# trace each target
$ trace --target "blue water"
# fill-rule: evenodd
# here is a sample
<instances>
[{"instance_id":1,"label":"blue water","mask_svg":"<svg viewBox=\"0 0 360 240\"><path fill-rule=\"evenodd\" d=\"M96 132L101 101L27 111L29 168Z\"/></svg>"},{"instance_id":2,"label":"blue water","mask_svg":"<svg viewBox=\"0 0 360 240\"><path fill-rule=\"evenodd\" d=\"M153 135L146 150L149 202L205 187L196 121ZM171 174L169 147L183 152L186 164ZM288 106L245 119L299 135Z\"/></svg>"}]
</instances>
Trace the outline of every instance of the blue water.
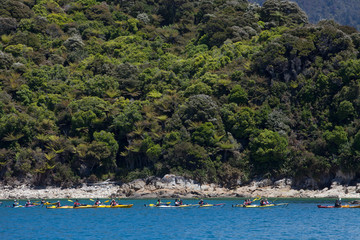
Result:
<instances>
[{"instance_id":1,"label":"blue water","mask_svg":"<svg viewBox=\"0 0 360 240\"><path fill-rule=\"evenodd\" d=\"M44 207L22 208L10 208L3 205L10 205L11 201L4 201L0 209L0 239L360 239L360 209L318 209L316 204L333 204L333 200L299 200L279 199L276 203L286 202L291 203L285 208L269 208L255 209L233 208L231 204L242 203L239 199L215 199L205 201L209 203L226 203L225 207L207 208L192 208L170 209L152 208L144 207L144 204L155 203L155 200L121 200L122 204L135 204L131 209L48 209ZM62 199L62 205L71 205L72 203ZM185 203L196 203L196 200L185 200ZM94 202L82 200L82 203L92 203Z\"/></svg>"}]
</instances>

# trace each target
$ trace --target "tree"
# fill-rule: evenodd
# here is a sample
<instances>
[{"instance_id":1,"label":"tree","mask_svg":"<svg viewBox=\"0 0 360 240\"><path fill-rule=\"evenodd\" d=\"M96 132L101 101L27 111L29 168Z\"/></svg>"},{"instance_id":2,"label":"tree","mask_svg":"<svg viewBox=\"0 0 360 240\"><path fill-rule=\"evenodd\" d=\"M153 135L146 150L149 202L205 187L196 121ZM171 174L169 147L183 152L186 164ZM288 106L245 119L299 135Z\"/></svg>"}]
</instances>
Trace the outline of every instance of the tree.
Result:
<instances>
[{"instance_id":1,"label":"tree","mask_svg":"<svg viewBox=\"0 0 360 240\"><path fill-rule=\"evenodd\" d=\"M282 163L284 162L286 157L288 153L288 141L286 137L282 136L278 133L270 130L265 129L259 133L259 135L251 139L250 143L251 157L256 169L263 173L271 172L270 173L274 174L274 172L280 168Z\"/></svg>"}]
</instances>

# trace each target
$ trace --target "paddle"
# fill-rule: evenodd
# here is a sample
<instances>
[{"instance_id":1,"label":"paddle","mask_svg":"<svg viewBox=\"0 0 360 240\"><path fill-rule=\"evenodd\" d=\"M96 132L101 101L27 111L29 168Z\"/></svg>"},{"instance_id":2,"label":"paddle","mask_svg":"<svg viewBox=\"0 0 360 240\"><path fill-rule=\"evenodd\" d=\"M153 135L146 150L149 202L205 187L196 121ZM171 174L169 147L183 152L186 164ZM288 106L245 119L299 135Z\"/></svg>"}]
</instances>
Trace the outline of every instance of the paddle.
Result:
<instances>
[{"instance_id":1,"label":"paddle","mask_svg":"<svg viewBox=\"0 0 360 240\"><path fill-rule=\"evenodd\" d=\"M69 202L73 202L73 200L68 199Z\"/></svg>"}]
</instances>

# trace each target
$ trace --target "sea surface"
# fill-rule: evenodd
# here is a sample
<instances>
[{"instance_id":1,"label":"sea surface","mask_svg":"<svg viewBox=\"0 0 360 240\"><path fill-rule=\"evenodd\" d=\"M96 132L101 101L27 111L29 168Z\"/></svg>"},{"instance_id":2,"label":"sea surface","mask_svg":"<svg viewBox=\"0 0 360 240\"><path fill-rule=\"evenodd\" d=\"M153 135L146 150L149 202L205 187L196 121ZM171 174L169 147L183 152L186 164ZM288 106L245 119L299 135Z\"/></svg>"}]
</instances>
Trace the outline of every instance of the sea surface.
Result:
<instances>
[{"instance_id":1,"label":"sea surface","mask_svg":"<svg viewBox=\"0 0 360 240\"><path fill-rule=\"evenodd\" d=\"M226 203L224 207L200 208L157 208L145 207L144 204L155 203L155 199L143 200L134 200L128 199L119 201L123 204L134 204L133 208L125 209L46 209L45 207L17 208L5 207L13 202L4 200L0 208L0 239L257 239L360 239L360 209L318 209L316 204L333 205L335 199L277 199L275 203L289 203L288 207L266 208L238 208L232 207L233 204L242 203L243 199L203 199L208 203ZM71 201L61 200L61 205L72 205ZM93 202L88 199L83 199L79 202L92 204ZM197 203L198 200L184 200L184 203ZM161 201L173 203L173 199L163 200ZM20 201L23 205L26 201Z\"/></svg>"}]
</instances>

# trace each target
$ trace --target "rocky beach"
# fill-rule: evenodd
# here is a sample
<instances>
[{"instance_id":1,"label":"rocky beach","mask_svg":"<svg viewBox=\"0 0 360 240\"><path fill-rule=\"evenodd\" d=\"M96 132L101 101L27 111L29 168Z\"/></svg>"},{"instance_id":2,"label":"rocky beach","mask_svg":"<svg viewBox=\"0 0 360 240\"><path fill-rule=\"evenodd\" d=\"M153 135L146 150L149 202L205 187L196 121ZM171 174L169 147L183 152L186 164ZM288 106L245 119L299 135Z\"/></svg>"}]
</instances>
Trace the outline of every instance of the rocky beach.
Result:
<instances>
[{"instance_id":1,"label":"rocky beach","mask_svg":"<svg viewBox=\"0 0 360 240\"><path fill-rule=\"evenodd\" d=\"M252 198L257 196L261 196L271 198L335 198L339 196L343 198L360 198L360 185L359 183L354 186L349 186L341 184L337 181L333 181L330 187L317 190L296 189L292 187L292 179L284 179L273 181L268 179L250 182L250 184L232 189L225 188L214 184L201 184L193 180L179 176L171 175L166 175L162 178L152 177L145 179L141 179L135 180L129 183L118 183L107 181L98 183L88 184L72 188L42 187L32 187L25 185L21 185L16 187L4 186L0 186L0 199L53 199L76 198L134 198L138 199L143 198L197 198Z\"/></svg>"}]
</instances>

